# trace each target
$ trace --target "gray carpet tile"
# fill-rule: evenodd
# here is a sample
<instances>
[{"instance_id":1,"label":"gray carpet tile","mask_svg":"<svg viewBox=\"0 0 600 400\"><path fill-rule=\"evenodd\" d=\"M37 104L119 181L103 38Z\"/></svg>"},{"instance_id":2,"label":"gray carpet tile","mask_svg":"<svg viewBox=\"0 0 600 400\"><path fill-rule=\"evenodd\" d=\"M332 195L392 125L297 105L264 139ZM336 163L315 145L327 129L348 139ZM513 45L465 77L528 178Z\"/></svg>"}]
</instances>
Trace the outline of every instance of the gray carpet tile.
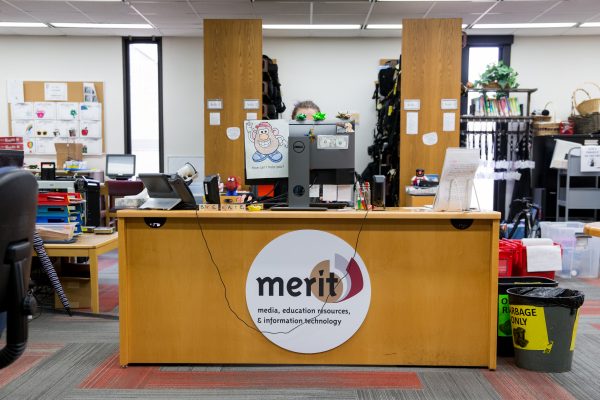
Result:
<instances>
[{"instance_id":1,"label":"gray carpet tile","mask_svg":"<svg viewBox=\"0 0 600 400\"><path fill-rule=\"evenodd\" d=\"M578 334L571 372L551 374L552 378L573 395L576 399L585 400L596 400L600 399L600 334L593 335L585 334Z\"/></svg>"},{"instance_id":2,"label":"gray carpet tile","mask_svg":"<svg viewBox=\"0 0 600 400\"><path fill-rule=\"evenodd\" d=\"M90 344L84 343L68 344L53 355L45 359L33 368L26 372L3 388L0 394L0 399L21 400L62 399L82 381L101 363L109 356L117 351L118 347L115 343Z\"/></svg>"},{"instance_id":3,"label":"gray carpet tile","mask_svg":"<svg viewBox=\"0 0 600 400\"><path fill-rule=\"evenodd\" d=\"M453 400L457 399L472 400L500 400L499 396L491 385L484 377L479 370L463 369L454 369L454 371L446 371L442 372L431 368L429 372L421 372L418 374L424 389L416 390L358 390L358 399L363 400Z\"/></svg>"}]
</instances>

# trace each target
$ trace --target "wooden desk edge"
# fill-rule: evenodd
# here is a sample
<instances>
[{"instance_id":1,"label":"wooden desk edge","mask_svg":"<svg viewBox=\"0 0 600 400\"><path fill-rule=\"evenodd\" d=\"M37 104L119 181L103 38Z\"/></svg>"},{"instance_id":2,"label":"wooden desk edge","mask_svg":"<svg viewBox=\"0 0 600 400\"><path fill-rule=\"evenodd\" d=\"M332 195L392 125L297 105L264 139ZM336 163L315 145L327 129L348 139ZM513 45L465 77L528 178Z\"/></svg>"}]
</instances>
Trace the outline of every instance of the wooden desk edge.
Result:
<instances>
[{"instance_id":1,"label":"wooden desk edge","mask_svg":"<svg viewBox=\"0 0 600 400\"><path fill-rule=\"evenodd\" d=\"M247 211L209 211L177 210L173 211L151 210L128 210L117 211L118 218L155 218L160 217L183 218L201 218L205 219L218 218L281 219L296 219L300 218L323 219L360 219L365 217L365 211L338 211L332 210L323 212L311 211L284 211L280 212L268 211L251 212ZM378 211L370 211L366 217L368 219L452 219L500 220L500 212L437 212L419 208L398 208L398 209Z\"/></svg>"},{"instance_id":2,"label":"wooden desk edge","mask_svg":"<svg viewBox=\"0 0 600 400\"><path fill-rule=\"evenodd\" d=\"M585 225L584 228L584 233L591 236L600 237L600 222L593 222L595 223L590 223Z\"/></svg>"}]
</instances>

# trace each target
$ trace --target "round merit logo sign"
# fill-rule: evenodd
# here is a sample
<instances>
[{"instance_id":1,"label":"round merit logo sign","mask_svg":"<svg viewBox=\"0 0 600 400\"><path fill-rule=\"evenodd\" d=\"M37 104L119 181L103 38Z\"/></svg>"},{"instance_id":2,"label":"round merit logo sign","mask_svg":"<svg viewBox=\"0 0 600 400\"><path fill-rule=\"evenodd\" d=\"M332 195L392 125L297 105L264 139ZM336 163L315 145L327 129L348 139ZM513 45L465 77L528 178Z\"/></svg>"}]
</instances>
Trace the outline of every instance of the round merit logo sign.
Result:
<instances>
[{"instance_id":1,"label":"round merit logo sign","mask_svg":"<svg viewBox=\"0 0 600 400\"><path fill-rule=\"evenodd\" d=\"M281 235L264 247L254 260L249 271L246 284L246 300L249 312L257 328L273 343L285 349L300 353L319 353L335 348L351 338L363 323L369 309L371 294L370 279L365 265L357 252L355 256L353 247L335 235L318 230L298 230Z\"/></svg>"}]
</instances>

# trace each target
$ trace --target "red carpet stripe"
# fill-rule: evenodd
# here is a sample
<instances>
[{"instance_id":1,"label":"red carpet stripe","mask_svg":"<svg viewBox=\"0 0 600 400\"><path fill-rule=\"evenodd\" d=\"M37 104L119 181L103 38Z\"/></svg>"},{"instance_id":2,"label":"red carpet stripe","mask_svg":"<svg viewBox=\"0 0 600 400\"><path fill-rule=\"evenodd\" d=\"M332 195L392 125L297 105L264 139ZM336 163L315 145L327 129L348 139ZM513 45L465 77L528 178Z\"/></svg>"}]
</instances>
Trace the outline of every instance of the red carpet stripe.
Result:
<instances>
[{"instance_id":1,"label":"red carpet stripe","mask_svg":"<svg viewBox=\"0 0 600 400\"><path fill-rule=\"evenodd\" d=\"M583 306L581 307L580 314L583 315L600 315L600 300L590 300L586 299L584 302Z\"/></svg>"},{"instance_id":2,"label":"red carpet stripe","mask_svg":"<svg viewBox=\"0 0 600 400\"><path fill-rule=\"evenodd\" d=\"M600 287L600 278L582 278L581 280L585 282L587 284L595 286Z\"/></svg>"},{"instance_id":3,"label":"red carpet stripe","mask_svg":"<svg viewBox=\"0 0 600 400\"><path fill-rule=\"evenodd\" d=\"M118 354L110 357L80 384L78 388L87 389L210 389L214 388L245 389L267 389L271 388L288 389L422 389L422 383L415 372L399 372L377 371L370 372L356 371L228 371L221 372L209 371L194 372L188 371L182 372L162 371L156 366L131 366L125 369L121 368L118 364Z\"/></svg>"},{"instance_id":4,"label":"red carpet stripe","mask_svg":"<svg viewBox=\"0 0 600 400\"><path fill-rule=\"evenodd\" d=\"M550 374L530 371L529 370L521 369L513 365L508 365L501 371L483 371L484 375L498 393L503 400L545 400L549 399L558 400L574 400L575 398L567 391L551 378Z\"/></svg>"},{"instance_id":5,"label":"red carpet stripe","mask_svg":"<svg viewBox=\"0 0 600 400\"><path fill-rule=\"evenodd\" d=\"M0 388L4 387L16 378L27 372L45 358L51 355L63 347L63 344L58 344L39 343L35 344L28 344L27 348L24 354L12 364L4 369L0 370ZM0 344L3 348L5 344L4 342Z\"/></svg>"}]
</instances>

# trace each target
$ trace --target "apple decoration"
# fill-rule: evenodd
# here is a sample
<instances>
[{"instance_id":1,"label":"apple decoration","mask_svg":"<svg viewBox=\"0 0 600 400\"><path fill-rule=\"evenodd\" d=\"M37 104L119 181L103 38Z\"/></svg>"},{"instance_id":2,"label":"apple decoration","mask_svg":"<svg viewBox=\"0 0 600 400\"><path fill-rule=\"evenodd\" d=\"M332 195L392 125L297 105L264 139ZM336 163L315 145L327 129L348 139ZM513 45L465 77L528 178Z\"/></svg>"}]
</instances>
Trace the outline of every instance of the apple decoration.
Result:
<instances>
[{"instance_id":1,"label":"apple decoration","mask_svg":"<svg viewBox=\"0 0 600 400\"><path fill-rule=\"evenodd\" d=\"M42 110L40 110L36 112L38 118L43 118L45 114L46 113Z\"/></svg>"},{"instance_id":2,"label":"apple decoration","mask_svg":"<svg viewBox=\"0 0 600 400\"><path fill-rule=\"evenodd\" d=\"M82 136L87 136L89 131L87 127L88 126L84 127L81 131Z\"/></svg>"}]
</instances>

